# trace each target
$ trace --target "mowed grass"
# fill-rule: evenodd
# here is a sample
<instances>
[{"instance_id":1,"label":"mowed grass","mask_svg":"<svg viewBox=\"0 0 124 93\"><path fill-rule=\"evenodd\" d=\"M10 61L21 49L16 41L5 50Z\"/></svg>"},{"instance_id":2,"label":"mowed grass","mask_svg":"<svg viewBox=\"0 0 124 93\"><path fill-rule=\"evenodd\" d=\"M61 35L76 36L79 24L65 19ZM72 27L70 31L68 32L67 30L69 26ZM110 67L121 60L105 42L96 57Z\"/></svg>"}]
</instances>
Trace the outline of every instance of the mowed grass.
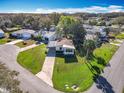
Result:
<instances>
[{"instance_id":1,"label":"mowed grass","mask_svg":"<svg viewBox=\"0 0 124 93\"><path fill-rule=\"evenodd\" d=\"M116 38L119 39L124 39L124 34L121 33L117 35Z\"/></svg>"},{"instance_id":2,"label":"mowed grass","mask_svg":"<svg viewBox=\"0 0 124 93\"><path fill-rule=\"evenodd\" d=\"M79 92L84 91L90 87L93 83L94 82L93 79L93 74L94 76L93 72L97 74L101 74L100 73L107 63L108 63L112 56L114 54L118 47L116 46L115 46L108 44L104 44L99 48L95 49L94 54L93 52L94 57L89 61L91 62L88 62L84 61L84 58L82 58L78 55L75 56L77 57L73 57L59 56L56 57L56 60L54 68L53 79L54 88L55 88L61 91L68 92ZM77 90L72 89L72 86L74 85L78 86ZM91 70L92 67L92 72Z\"/></svg>"},{"instance_id":3,"label":"mowed grass","mask_svg":"<svg viewBox=\"0 0 124 93\"><path fill-rule=\"evenodd\" d=\"M21 48L29 46L36 43L34 40L25 40L27 41L23 41L15 44L17 46ZM24 43L25 43L25 44L24 45Z\"/></svg>"},{"instance_id":4,"label":"mowed grass","mask_svg":"<svg viewBox=\"0 0 124 93\"><path fill-rule=\"evenodd\" d=\"M3 44L13 41L14 39L2 38L0 40L0 44Z\"/></svg>"},{"instance_id":5,"label":"mowed grass","mask_svg":"<svg viewBox=\"0 0 124 93\"><path fill-rule=\"evenodd\" d=\"M27 69L34 74L39 73L37 72L41 71L42 66L44 62L46 55L45 53L46 49L46 45L41 45L39 46L38 46L34 48L28 50L20 53L19 54L17 58L18 63L23 66L23 67Z\"/></svg>"}]
</instances>

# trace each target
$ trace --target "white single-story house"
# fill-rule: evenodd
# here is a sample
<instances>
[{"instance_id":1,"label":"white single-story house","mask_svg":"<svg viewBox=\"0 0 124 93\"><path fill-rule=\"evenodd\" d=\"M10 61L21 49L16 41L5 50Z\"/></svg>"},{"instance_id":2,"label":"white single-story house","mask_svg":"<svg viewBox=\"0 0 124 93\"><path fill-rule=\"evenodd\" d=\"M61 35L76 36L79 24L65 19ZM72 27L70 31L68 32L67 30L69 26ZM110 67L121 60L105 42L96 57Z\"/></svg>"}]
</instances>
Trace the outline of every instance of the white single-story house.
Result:
<instances>
[{"instance_id":1,"label":"white single-story house","mask_svg":"<svg viewBox=\"0 0 124 93\"><path fill-rule=\"evenodd\" d=\"M56 26L55 25L51 25L50 29L48 30L52 32L56 31Z\"/></svg>"},{"instance_id":2,"label":"white single-story house","mask_svg":"<svg viewBox=\"0 0 124 93\"><path fill-rule=\"evenodd\" d=\"M55 41L50 41L47 47L50 48L55 48L56 51L59 52L63 53L65 55L74 55L75 51L75 48L73 44L73 41L69 39L63 38L63 39Z\"/></svg>"},{"instance_id":3,"label":"white single-story house","mask_svg":"<svg viewBox=\"0 0 124 93\"><path fill-rule=\"evenodd\" d=\"M1 28L0 30L0 38L3 38L4 36L4 32Z\"/></svg>"},{"instance_id":4,"label":"white single-story house","mask_svg":"<svg viewBox=\"0 0 124 93\"><path fill-rule=\"evenodd\" d=\"M106 33L104 29L106 28L100 28L100 33L102 37L106 37Z\"/></svg>"},{"instance_id":5,"label":"white single-story house","mask_svg":"<svg viewBox=\"0 0 124 93\"><path fill-rule=\"evenodd\" d=\"M97 38L97 35L93 34L86 34L85 36L86 40L93 40Z\"/></svg>"},{"instance_id":6,"label":"white single-story house","mask_svg":"<svg viewBox=\"0 0 124 93\"><path fill-rule=\"evenodd\" d=\"M47 41L47 42L56 40L56 33L55 32L47 31L43 31L42 34L43 40Z\"/></svg>"},{"instance_id":7,"label":"white single-story house","mask_svg":"<svg viewBox=\"0 0 124 93\"><path fill-rule=\"evenodd\" d=\"M11 36L17 38L26 39L26 40L31 38L32 36L33 34L34 36L35 31L33 30L25 29L21 29L23 30L19 30L15 32L11 33Z\"/></svg>"}]
</instances>

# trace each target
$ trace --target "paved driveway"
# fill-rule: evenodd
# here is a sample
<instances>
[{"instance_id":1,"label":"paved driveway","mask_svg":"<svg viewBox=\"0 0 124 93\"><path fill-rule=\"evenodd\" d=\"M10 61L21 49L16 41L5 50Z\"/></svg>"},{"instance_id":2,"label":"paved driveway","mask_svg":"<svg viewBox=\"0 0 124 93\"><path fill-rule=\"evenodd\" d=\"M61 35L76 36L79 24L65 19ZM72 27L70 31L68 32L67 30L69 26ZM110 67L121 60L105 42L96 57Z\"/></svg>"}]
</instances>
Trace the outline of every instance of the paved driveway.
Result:
<instances>
[{"instance_id":1,"label":"paved driveway","mask_svg":"<svg viewBox=\"0 0 124 93\"><path fill-rule=\"evenodd\" d=\"M55 48L50 48L46 57L41 71L37 74L35 75L38 77L48 84L52 87L53 87L52 78L54 66L55 61L55 57L56 53Z\"/></svg>"},{"instance_id":2,"label":"paved driveway","mask_svg":"<svg viewBox=\"0 0 124 93\"><path fill-rule=\"evenodd\" d=\"M16 61L16 57L20 49L16 46L14 45L1 45L0 48L0 60L1 62L6 64L6 66L12 70L15 70L19 72L20 73L18 77L19 80L21 81L20 86L24 91L29 91L29 93L61 93L49 86L40 79L39 78L35 76L31 73L19 65Z\"/></svg>"},{"instance_id":3,"label":"paved driveway","mask_svg":"<svg viewBox=\"0 0 124 93\"><path fill-rule=\"evenodd\" d=\"M96 83L92 84L94 85L85 93L122 93L122 91L124 87L124 43L123 43L115 54L110 61L110 62L109 66L104 69L104 73L97 79Z\"/></svg>"}]
</instances>

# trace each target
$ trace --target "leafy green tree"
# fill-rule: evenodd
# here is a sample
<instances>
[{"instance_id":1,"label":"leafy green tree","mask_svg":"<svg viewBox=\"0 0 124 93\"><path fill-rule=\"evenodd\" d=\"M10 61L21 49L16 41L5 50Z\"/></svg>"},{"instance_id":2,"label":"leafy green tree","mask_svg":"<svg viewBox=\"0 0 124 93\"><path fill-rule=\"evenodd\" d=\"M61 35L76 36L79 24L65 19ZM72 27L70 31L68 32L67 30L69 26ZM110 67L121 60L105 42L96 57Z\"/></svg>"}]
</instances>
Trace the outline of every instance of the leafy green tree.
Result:
<instances>
[{"instance_id":1,"label":"leafy green tree","mask_svg":"<svg viewBox=\"0 0 124 93\"><path fill-rule=\"evenodd\" d=\"M61 15L57 13L53 13L48 16L51 18L53 24L57 26L58 23Z\"/></svg>"},{"instance_id":2,"label":"leafy green tree","mask_svg":"<svg viewBox=\"0 0 124 93\"><path fill-rule=\"evenodd\" d=\"M9 18L12 22L13 27L14 26L19 25L23 26L23 23L26 18L27 17L23 14L17 14L13 15L10 15Z\"/></svg>"},{"instance_id":3,"label":"leafy green tree","mask_svg":"<svg viewBox=\"0 0 124 93\"><path fill-rule=\"evenodd\" d=\"M80 41L84 39L83 38L85 34L84 28L81 26L81 22L76 18L71 16L61 16L60 20L58 24L58 26L57 26L59 31L63 31L64 32L60 32L66 37L73 38L71 39L78 41L76 40Z\"/></svg>"},{"instance_id":4,"label":"leafy green tree","mask_svg":"<svg viewBox=\"0 0 124 93\"><path fill-rule=\"evenodd\" d=\"M80 26L80 23L76 28L74 32L74 36L73 40L79 44L76 45L83 44L86 33L86 32L83 27L84 26Z\"/></svg>"},{"instance_id":5,"label":"leafy green tree","mask_svg":"<svg viewBox=\"0 0 124 93\"><path fill-rule=\"evenodd\" d=\"M57 38L61 39L64 35L64 33L63 28L57 27L57 31L56 32Z\"/></svg>"},{"instance_id":6,"label":"leafy green tree","mask_svg":"<svg viewBox=\"0 0 124 93\"><path fill-rule=\"evenodd\" d=\"M41 41L42 41L42 37L41 34L39 34L33 38L36 40Z\"/></svg>"},{"instance_id":7,"label":"leafy green tree","mask_svg":"<svg viewBox=\"0 0 124 93\"><path fill-rule=\"evenodd\" d=\"M115 19L112 23L119 26L119 29L118 32L119 30L118 34L121 30L122 25L124 25L124 17L122 16L116 18Z\"/></svg>"},{"instance_id":8,"label":"leafy green tree","mask_svg":"<svg viewBox=\"0 0 124 93\"><path fill-rule=\"evenodd\" d=\"M83 27L81 22L77 18L70 16L61 16L60 20L57 27L58 28L57 33L58 37L61 38L64 36L64 37L72 39L74 42L74 46L75 44L76 49L80 51L83 44L83 43L85 36L86 32Z\"/></svg>"},{"instance_id":9,"label":"leafy green tree","mask_svg":"<svg viewBox=\"0 0 124 93\"><path fill-rule=\"evenodd\" d=\"M114 18L116 19L112 22L113 24L122 25L120 26L124 25L124 17L122 16L120 17Z\"/></svg>"},{"instance_id":10,"label":"leafy green tree","mask_svg":"<svg viewBox=\"0 0 124 93\"><path fill-rule=\"evenodd\" d=\"M89 20L89 25L97 25L97 21L95 20Z\"/></svg>"},{"instance_id":11,"label":"leafy green tree","mask_svg":"<svg viewBox=\"0 0 124 93\"><path fill-rule=\"evenodd\" d=\"M52 22L50 18L46 17L47 18L41 19L42 25L43 28L47 28L48 32L52 24Z\"/></svg>"},{"instance_id":12,"label":"leafy green tree","mask_svg":"<svg viewBox=\"0 0 124 93\"><path fill-rule=\"evenodd\" d=\"M67 37L75 34L74 33L74 32L77 26L78 24L79 26L79 21L75 18L71 16L61 16L60 20L58 24L58 28L61 29L62 28L65 36Z\"/></svg>"},{"instance_id":13,"label":"leafy green tree","mask_svg":"<svg viewBox=\"0 0 124 93\"><path fill-rule=\"evenodd\" d=\"M101 21L97 23L97 26L106 26L106 22L105 21Z\"/></svg>"},{"instance_id":14,"label":"leafy green tree","mask_svg":"<svg viewBox=\"0 0 124 93\"><path fill-rule=\"evenodd\" d=\"M107 33L105 34L108 35L110 31L110 28L106 28L103 30Z\"/></svg>"}]
</instances>

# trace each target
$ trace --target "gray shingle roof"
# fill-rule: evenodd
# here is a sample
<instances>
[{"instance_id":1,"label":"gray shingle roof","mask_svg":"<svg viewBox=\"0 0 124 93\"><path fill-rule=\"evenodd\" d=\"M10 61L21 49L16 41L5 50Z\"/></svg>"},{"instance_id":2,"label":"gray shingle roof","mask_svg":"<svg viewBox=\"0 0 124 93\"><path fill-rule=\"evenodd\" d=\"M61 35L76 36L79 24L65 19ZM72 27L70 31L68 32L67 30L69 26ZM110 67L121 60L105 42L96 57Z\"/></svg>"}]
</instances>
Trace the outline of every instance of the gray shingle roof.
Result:
<instances>
[{"instance_id":1,"label":"gray shingle roof","mask_svg":"<svg viewBox=\"0 0 124 93\"><path fill-rule=\"evenodd\" d=\"M70 48L74 48L75 49L74 45L72 40L64 38L63 39L55 41L50 41L47 47L51 47L62 46Z\"/></svg>"},{"instance_id":2,"label":"gray shingle roof","mask_svg":"<svg viewBox=\"0 0 124 93\"><path fill-rule=\"evenodd\" d=\"M4 33L5 32L1 29L0 28L0 33Z\"/></svg>"},{"instance_id":3,"label":"gray shingle roof","mask_svg":"<svg viewBox=\"0 0 124 93\"><path fill-rule=\"evenodd\" d=\"M21 34L25 33L34 34L36 32L34 30L24 29L20 30L19 30L15 32L12 33L15 34Z\"/></svg>"},{"instance_id":4,"label":"gray shingle roof","mask_svg":"<svg viewBox=\"0 0 124 93\"><path fill-rule=\"evenodd\" d=\"M41 34L45 37L49 37L48 38L56 34L54 33L56 32L49 32L45 31Z\"/></svg>"}]
</instances>

